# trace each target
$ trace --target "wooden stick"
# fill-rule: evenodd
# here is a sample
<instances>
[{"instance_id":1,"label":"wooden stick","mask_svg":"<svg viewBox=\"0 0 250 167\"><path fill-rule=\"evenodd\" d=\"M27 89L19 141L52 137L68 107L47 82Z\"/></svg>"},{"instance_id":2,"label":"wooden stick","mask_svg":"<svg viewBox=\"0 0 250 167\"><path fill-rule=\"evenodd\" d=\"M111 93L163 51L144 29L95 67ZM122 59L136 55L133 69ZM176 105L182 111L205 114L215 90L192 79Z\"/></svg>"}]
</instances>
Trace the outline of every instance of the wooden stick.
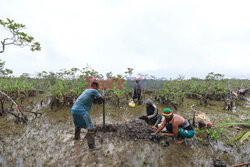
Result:
<instances>
[{"instance_id":1,"label":"wooden stick","mask_svg":"<svg viewBox=\"0 0 250 167\"><path fill-rule=\"evenodd\" d=\"M250 165L250 162L246 162L248 163L235 164L237 165L235 165L229 167L237 167L246 166Z\"/></svg>"},{"instance_id":2,"label":"wooden stick","mask_svg":"<svg viewBox=\"0 0 250 167\"><path fill-rule=\"evenodd\" d=\"M105 93L103 88L103 129L105 126L105 97L104 99Z\"/></svg>"}]
</instances>

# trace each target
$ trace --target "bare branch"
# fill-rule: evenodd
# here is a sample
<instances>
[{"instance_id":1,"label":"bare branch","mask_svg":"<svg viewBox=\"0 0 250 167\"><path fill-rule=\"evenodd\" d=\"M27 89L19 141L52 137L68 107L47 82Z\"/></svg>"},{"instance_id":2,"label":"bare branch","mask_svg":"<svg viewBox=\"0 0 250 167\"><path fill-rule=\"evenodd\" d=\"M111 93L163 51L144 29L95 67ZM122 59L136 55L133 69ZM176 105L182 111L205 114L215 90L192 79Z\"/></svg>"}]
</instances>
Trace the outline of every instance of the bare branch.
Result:
<instances>
[{"instance_id":1,"label":"bare branch","mask_svg":"<svg viewBox=\"0 0 250 167\"><path fill-rule=\"evenodd\" d=\"M16 108L17 111L23 115L24 115L22 111L16 102L10 97L6 94L4 92L0 91L0 93L7 97L11 102L15 104Z\"/></svg>"}]
</instances>

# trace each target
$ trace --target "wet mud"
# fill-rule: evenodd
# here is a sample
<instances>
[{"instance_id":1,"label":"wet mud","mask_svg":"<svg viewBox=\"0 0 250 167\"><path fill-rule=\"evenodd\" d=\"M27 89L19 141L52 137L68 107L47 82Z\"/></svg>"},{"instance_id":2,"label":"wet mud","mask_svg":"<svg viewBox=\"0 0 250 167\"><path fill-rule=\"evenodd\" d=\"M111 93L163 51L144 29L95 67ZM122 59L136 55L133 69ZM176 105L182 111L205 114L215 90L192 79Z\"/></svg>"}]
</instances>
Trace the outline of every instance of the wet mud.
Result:
<instances>
[{"instance_id":1,"label":"wet mud","mask_svg":"<svg viewBox=\"0 0 250 167\"><path fill-rule=\"evenodd\" d=\"M134 119L139 116L145 114L145 106L143 105L130 108L126 105L122 107L115 107L109 104L106 105L106 125L104 129L102 126L102 105L93 105L90 112L93 122L97 129L96 136L96 144L103 146L99 151L89 152L85 136L87 131L82 128L80 140L73 140L74 134L74 127L70 108L58 108L50 109L49 102L41 104L38 101L36 106L29 110L42 112L42 115L27 114L29 121L27 124L15 124L13 117L8 115L0 118L0 167L11 166L77 166L145 166L213 166L216 159L228 166L236 164L250 162L250 141L248 137L243 143L235 142L230 143L229 140L239 135L242 129L230 127L223 130L222 136L218 140L206 139L200 141L197 134L191 139L186 139L184 143L180 145L176 144L172 138L167 137L161 142L156 142L149 139L150 134L154 131L145 121ZM234 121L249 120L249 114L250 110L249 101L235 110L238 112L231 112L223 110L223 104L213 100L213 106L199 106L195 109L205 113L209 117L213 124L225 122L228 118ZM185 103L174 112L181 115L188 119L192 119L194 112L190 110L190 106L198 102L194 100L185 99ZM166 106L156 104L160 112ZM162 142L166 142L167 146L163 146ZM125 117L130 122L124 122Z\"/></svg>"},{"instance_id":2,"label":"wet mud","mask_svg":"<svg viewBox=\"0 0 250 167\"><path fill-rule=\"evenodd\" d=\"M103 127L103 125L97 125L96 128L96 135L99 136L104 136L102 135L113 137L120 137L126 139L136 140L141 139L146 139L148 140L151 133L155 132L154 131L145 121L137 119L133 119L125 123L120 123L108 124Z\"/></svg>"}]
</instances>

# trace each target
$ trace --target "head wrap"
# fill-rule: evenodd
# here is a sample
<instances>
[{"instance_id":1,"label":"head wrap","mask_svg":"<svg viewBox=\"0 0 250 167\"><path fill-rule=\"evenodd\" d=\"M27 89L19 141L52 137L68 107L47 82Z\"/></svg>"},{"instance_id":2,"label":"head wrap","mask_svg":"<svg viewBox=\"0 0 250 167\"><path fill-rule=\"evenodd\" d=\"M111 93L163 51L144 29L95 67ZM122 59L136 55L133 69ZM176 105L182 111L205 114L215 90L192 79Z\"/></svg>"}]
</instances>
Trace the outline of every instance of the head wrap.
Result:
<instances>
[{"instance_id":1,"label":"head wrap","mask_svg":"<svg viewBox=\"0 0 250 167\"><path fill-rule=\"evenodd\" d=\"M146 99L146 104L148 104L152 105L152 100L148 99L147 101Z\"/></svg>"},{"instance_id":2,"label":"head wrap","mask_svg":"<svg viewBox=\"0 0 250 167\"><path fill-rule=\"evenodd\" d=\"M174 113L170 110L172 109L166 108L164 109L163 110L162 115L167 118L170 118L173 114Z\"/></svg>"}]
</instances>

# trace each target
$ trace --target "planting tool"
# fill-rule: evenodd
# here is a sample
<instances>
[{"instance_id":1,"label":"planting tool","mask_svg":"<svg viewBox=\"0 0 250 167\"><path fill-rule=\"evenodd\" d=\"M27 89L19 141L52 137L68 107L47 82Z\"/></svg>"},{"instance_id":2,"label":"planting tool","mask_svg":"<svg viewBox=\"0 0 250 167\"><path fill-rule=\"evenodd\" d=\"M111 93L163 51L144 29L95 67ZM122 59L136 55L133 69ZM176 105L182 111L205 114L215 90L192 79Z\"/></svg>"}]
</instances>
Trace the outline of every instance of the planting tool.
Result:
<instances>
[{"instance_id":1,"label":"planting tool","mask_svg":"<svg viewBox=\"0 0 250 167\"><path fill-rule=\"evenodd\" d=\"M105 92L103 87L103 129L105 126Z\"/></svg>"}]
</instances>

